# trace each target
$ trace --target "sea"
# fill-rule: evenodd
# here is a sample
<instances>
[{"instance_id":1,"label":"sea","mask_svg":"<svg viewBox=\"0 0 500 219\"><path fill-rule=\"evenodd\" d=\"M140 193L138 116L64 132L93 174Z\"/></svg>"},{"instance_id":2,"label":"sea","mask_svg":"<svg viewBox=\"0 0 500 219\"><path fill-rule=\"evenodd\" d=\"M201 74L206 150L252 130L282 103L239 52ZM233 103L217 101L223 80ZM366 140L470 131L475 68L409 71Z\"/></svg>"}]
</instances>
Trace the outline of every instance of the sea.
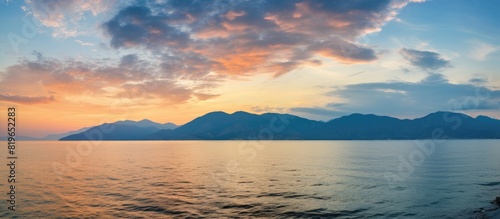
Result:
<instances>
[{"instance_id":1,"label":"sea","mask_svg":"<svg viewBox=\"0 0 500 219\"><path fill-rule=\"evenodd\" d=\"M500 140L448 140L440 140L383 141L150 141L17 141L15 156L15 183L9 183L10 167L6 148L1 150L0 159L4 164L0 165L0 218L476 218L477 211L495 207L490 202L500 195ZM14 212L12 206L11 185L15 185Z\"/></svg>"}]
</instances>

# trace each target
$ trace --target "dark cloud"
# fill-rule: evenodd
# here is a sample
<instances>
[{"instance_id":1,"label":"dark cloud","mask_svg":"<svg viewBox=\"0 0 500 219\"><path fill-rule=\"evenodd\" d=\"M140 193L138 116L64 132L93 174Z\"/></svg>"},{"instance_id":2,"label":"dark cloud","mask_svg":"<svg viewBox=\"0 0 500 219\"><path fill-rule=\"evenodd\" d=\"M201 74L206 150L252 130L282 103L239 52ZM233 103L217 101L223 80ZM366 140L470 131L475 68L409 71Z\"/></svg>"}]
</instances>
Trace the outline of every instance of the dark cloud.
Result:
<instances>
[{"instance_id":1,"label":"dark cloud","mask_svg":"<svg viewBox=\"0 0 500 219\"><path fill-rule=\"evenodd\" d=\"M126 48L139 47L162 53L173 54L164 63L166 69L184 72L190 71L184 66L176 63L182 60L201 59L203 71L196 67L194 75L202 75L208 72L230 75L243 75L259 73L270 73L276 76L284 74L302 66L321 64L312 57L320 55L346 64L369 62L377 59L377 53L373 48L355 43L358 38L366 34L379 31L385 23L393 18L397 11L413 0L383 0L379 1L365 0L352 1L334 0L249 1L241 0L208 1L186 0L173 0L164 2L150 1L141 1L123 9L101 26L111 39L110 43L113 48Z\"/></svg>"},{"instance_id":2,"label":"dark cloud","mask_svg":"<svg viewBox=\"0 0 500 219\"><path fill-rule=\"evenodd\" d=\"M34 104L49 103L55 101L54 97L52 96L47 97L43 96L24 96L5 94L1 94L0 92L0 100L3 101L7 101L16 103L27 104Z\"/></svg>"},{"instance_id":3,"label":"dark cloud","mask_svg":"<svg viewBox=\"0 0 500 219\"><path fill-rule=\"evenodd\" d=\"M443 84L448 83L448 81L445 77L444 75L435 73L429 73L426 78L424 78L421 82L421 83L428 84Z\"/></svg>"},{"instance_id":4,"label":"dark cloud","mask_svg":"<svg viewBox=\"0 0 500 219\"><path fill-rule=\"evenodd\" d=\"M351 11L356 11L377 12L383 10L388 7L391 1L390 0L368 1L354 1L348 2L350 1L334 0L328 0L324 1L311 1L310 7L318 11L330 12L343 13Z\"/></svg>"},{"instance_id":5,"label":"dark cloud","mask_svg":"<svg viewBox=\"0 0 500 219\"><path fill-rule=\"evenodd\" d=\"M411 64L424 70L440 70L444 68L449 67L450 65L449 61L442 58L440 54L433 52L427 51L423 51L411 49L401 49L400 54Z\"/></svg>"},{"instance_id":6,"label":"dark cloud","mask_svg":"<svg viewBox=\"0 0 500 219\"><path fill-rule=\"evenodd\" d=\"M326 57L336 57L340 62L349 63L367 62L372 61L377 59L377 55L373 49L356 45L339 39L335 39L337 40L332 40L314 45L310 47L312 51L318 54L322 55Z\"/></svg>"},{"instance_id":7,"label":"dark cloud","mask_svg":"<svg viewBox=\"0 0 500 219\"><path fill-rule=\"evenodd\" d=\"M105 32L111 36L111 46L115 48L139 46L145 46L151 49L162 47L173 47L178 48L186 46L189 40L189 34L188 34L180 28L171 25L170 22L175 21L174 17L164 13L154 14L149 7L141 6L130 6L120 11L113 19L112 19L104 23L103 26Z\"/></svg>"},{"instance_id":8,"label":"dark cloud","mask_svg":"<svg viewBox=\"0 0 500 219\"><path fill-rule=\"evenodd\" d=\"M483 84L488 82L489 81L485 78L484 78L474 77L476 78L471 78L469 81L469 83L478 84Z\"/></svg>"},{"instance_id":9,"label":"dark cloud","mask_svg":"<svg viewBox=\"0 0 500 219\"><path fill-rule=\"evenodd\" d=\"M139 61L139 57L135 54L128 54L130 55L126 55L122 56L120 63L120 65L125 66L132 66L138 63Z\"/></svg>"}]
</instances>

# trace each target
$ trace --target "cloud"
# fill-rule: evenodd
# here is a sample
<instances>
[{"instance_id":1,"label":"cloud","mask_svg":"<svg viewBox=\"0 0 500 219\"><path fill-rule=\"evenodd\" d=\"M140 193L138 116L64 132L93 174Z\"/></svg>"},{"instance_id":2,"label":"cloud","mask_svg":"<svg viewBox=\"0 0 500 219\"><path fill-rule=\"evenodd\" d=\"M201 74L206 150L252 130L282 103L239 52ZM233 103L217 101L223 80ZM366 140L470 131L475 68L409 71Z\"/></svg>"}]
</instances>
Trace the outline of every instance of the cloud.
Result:
<instances>
[{"instance_id":1,"label":"cloud","mask_svg":"<svg viewBox=\"0 0 500 219\"><path fill-rule=\"evenodd\" d=\"M332 119L339 116L344 115L345 115L345 113L331 109L329 109L321 107L292 107L294 108L290 108L289 110L294 113L303 113L309 115L314 115L318 116L325 117L328 119Z\"/></svg>"},{"instance_id":2,"label":"cloud","mask_svg":"<svg viewBox=\"0 0 500 219\"><path fill-rule=\"evenodd\" d=\"M83 46L92 46L95 44L87 42L85 42L80 40L76 40L74 41Z\"/></svg>"},{"instance_id":3,"label":"cloud","mask_svg":"<svg viewBox=\"0 0 500 219\"><path fill-rule=\"evenodd\" d=\"M260 113L278 112L282 113L285 108L278 107L262 106L254 106L250 108L253 112Z\"/></svg>"},{"instance_id":4,"label":"cloud","mask_svg":"<svg viewBox=\"0 0 500 219\"><path fill-rule=\"evenodd\" d=\"M111 10L116 6L118 2L114 0L45 0L41 1L33 0L25 0L27 13L31 14L43 25L54 29L53 36L58 37L64 37L80 35L82 32L81 23L90 17L95 17Z\"/></svg>"},{"instance_id":5,"label":"cloud","mask_svg":"<svg viewBox=\"0 0 500 219\"><path fill-rule=\"evenodd\" d=\"M485 78L476 77L469 79L469 81L468 82L472 84L484 84L488 82L489 81Z\"/></svg>"},{"instance_id":6,"label":"cloud","mask_svg":"<svg viewBox=\"0 0 500 219\"><path fill-rule=\"evenodd\" d=\"M417 50L411 49L401 49L400 54L412 65L428 71L431 70L440 70L444 68L449 67L450 65L449 61L442 58L440 54L434 52Z\"/></svg>"},{"instance_id":7,"label":"cloud","mask_svg":"<svg viewBox=\"0 0 500 219\"><path fill-rule=\"evenodd\" d=\"M370 46L357 43L358 38L367 34L379 31L384 24L393 19L401 8L414 1L406 0L384 0L378 1L364 0L358 1L324 0L258 1L202 1L187 0L162 2L150 1L142 1L121 9L115 16L103 23L101 27L110 39L110 44L114 49L127 48L144 48L157 53L170 54L171 61L165 59L165 63L174 69L178 69L177 59L202 59L204 72L214 72L227 75L246 75L260 73L267 73L278 76L307 65L319 65L318 57L329 58L344 64L352 64L370 62L378 58L378 52ZM195 70L199 74L203 71Z\"/></svg>"},{"instance_id":8,"label":"cloud","mask_svg":"<svg viewBox=\"0 0 500 219\"><path fill-rule=\"evenodd\" d=\"M470 57L477 60L481 61L484 60L490 55L499 51L500 51L500 47L486 43L478 41L471 41L472 49L470 53Z\"/></svg>"},{"instance_id":9,"label":"cloud","mask_svg":"<svg viewBox=\"0 0 500 219\"><path fill-rule=\"evenodd\" d=\"M311 46L311 50L317 54L319 54L325 57L331 57L336 59L340 62L349 64L350 63L357 63L368 62L373 61L377 59L377 55L374 50L369 48L360 46L340 40L330 40L329 42L321 43Z\"/></svg>"},{"instance_id":10,"label":"cloud","mask_svg":"<svg viewBox=\"0 0 500 219\"><path fill-rule=\"evenodd\" d=\"M216 63L197 53L190 52L186 52L181 55L169 54L163 54L160 59L160 66L163 72L167 72L173 77L180 79L184 79L195 80L202 78L208 75L213 67Z\"/></svg>"},{"instance_id":11,"label":"cloud","mask_svg":"<svg viewBox=\"0 0 500 219\"><path fill-rule=\"evenodd\" d=\"M442 110L465 110L500 109L500 90L491 89L483 86L471 84L454 84L449 82L441 74L432 74L417 83L404 82L366 83L349 85L337 90L332 91L330 95L346 100L346 104L335 108L342 111L358 112L362 111L365 112L391 114L397 114L404 112L424 113Z\"/></svg>"},{"instance_id":12,"label":"cloud","mask_svg":"<svg viewBox=\"0 0 500 219\"><path fill-rule=\"evenodd\" d=\"M436 73L429 73L425 78L421 80L421 83L426 84L436 84L440 83L444 84L448 83L448 81L445 77L444 75Z\"/></svg>"},{"instance_id":13,"label":"cloud","mask_svg":"<svg viewBox=\"0 0 500 219\"><path fill-rule=\"evenodd\" d=\"M201 101L211 99L221 95L217 94L213 94L197 93L192 94L199 100Z\"/></svg>"},{"instance_id":14,"label":"cloud","mask_svg":"<svg viewBox=\"0 0 500 219\"><path fill-rule=\"evenodd\" d=\"M70 59L62 60L47 58L35 51L36 60L25 59L15 65L8 67L5 72L0 73L0 100L24 103L46 103L54 101L70 101L84 96L94 98L124 98L131 101L154 100L171 104L178 104L192 99L197 100L205 100L218 96L209 92L218 83L217 79L207 75L181 80L174 74L163 71L161 65L155 62L143 60L136 54L123 55L120 60L78 60ZM7 93L14 93L17 95L11 95Z\"/></svg>"},{"instance_id":15,"label":"cloud","mask_svg":"<svg viewBox=\"0 0 500 219\"><path fill-rule=\"evenodd\" d=\"M149 7L141 6L131 6L122 10L111 20L104 23L103 27L111 37L111 46L115 48L124 47L132 47L138 45L144 45L151 49L162 47L170 47L181 48L186 47L189 40L189 34L173 25L169 25L169 21L174 22L176 18L165 14L155 15Z\"/></svg>"},{"instance_id":16,"label":"cloud","mask_svg":"<svg viewBox=\"0 0 500 219\"><path fill-rule=\"evenodd\" d=\"M500 109L500 91L477 84L468 83L462 84L451 83L439 74L431 74L422 80L417 82L406 82L400 81L373 83L368 83L354 84L338 87L327 94L330 96L335 97L336 101L323 106L315 107L303 107L291 108L290 110L294 112L305 113L309 115L314 115L319 118L330 119L342 115L354 113L371 113L383 115L400 116L404 117L408 116L423 115L427 113L446 110L453 111L496 110Z\"/></svg>"},{"instance_id":17,"label":"cloud","mask_svg":"<svg viewBox=\"0 0 500 219\"><path fill-rule=\"evenodd\" d=\"M7 94L1 94L0 92L0 100L5 101L7 101L17 103L28 104L32 104L49 103L55 101L54 97L52 96L48 97L42 96L23 96Z\"/></svg>"},{"instance_id":18,"label":"cloud","mask_svg":"<svg viewBox=\"0 0 500 219\"><path fill-rule=\"evenodd\" d=\"M191 95L195 95L191 90L185 87L177 85L174 81L168 80L156 80L152 81L148 81L143 83L137 83L132 84L128 83L121 86L122 92L116 94L116 97L136 99L134 98L141 98L145 99L154 98L160 98L164 100L168 101L168 103L182 103L190 99L191 99Z\"/></svg>"}]
</instances>

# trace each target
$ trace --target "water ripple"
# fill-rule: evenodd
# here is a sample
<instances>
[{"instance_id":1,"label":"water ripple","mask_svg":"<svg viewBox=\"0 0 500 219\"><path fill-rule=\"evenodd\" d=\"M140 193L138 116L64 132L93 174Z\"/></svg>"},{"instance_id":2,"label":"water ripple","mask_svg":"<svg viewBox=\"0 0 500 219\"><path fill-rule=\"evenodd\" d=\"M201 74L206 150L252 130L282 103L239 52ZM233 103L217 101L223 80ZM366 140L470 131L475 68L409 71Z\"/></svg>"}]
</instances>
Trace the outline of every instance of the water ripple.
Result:
<instances>
[{"instance_id":1,"label":"water ripple","mask_svg":"<svg viewBox=\"0 0 500 219\"><path fill-rule=\"evenodd\" d=\"M500 181L496 182L485 183L481 183L478 185L485 186L495 186L500 185Z\"/></svg>"},{"instance_id":2,"label":"water ripple","mask_svg":"<svg viewBox=\"0 0 500 219\"><path fill-rule=\"evenodd\" d=\"M137 142L102 142L101 146L93 148L92 156L85 157L80 165L61 175L48 171L54 161L64 162L66 147L77 147L79 142L23 142L22 154L30 159L19 160L23 165L23 171L19 178L19 192L16 200L22 208L14 213L6 211L5 207L0 209L0 218L233 218L469 218L467 217L453 217L467 209L478 209L487 205L499 192L498 169L500 162L494 155L500 154L499 141L451 141L449 146L436 146L435 153L429 157L419 166L414 166L412 172L389 186L383 173L390 172L399 176L398 168L402 165L397 156L402 155L406 157L415 147L412 141L383 141L377 142L335 141L267 142L273 146L268 147L251 162L236 152L234 142L140 142L144 150L137 150ZM238 159L239 164L237 170L224 168L228 162ZM7 175L6 168L0 168L1 175ZM6 187L6 182L0 182L0 186Z\"/></svg>"},{"instance_id":3,"label":"water ripple","mask_svg":"<svg viewBox=\"0 0 500 219\"><path fill-rule=\"evenodd\" d=\"M160 213L166 215L178 215L185 214L188 212L181 211L169 210L160 206L152 205L142 206L131 204L123 204L124 210L131 211L138 211L151 212Z\"/></svg>"}]
</instances>

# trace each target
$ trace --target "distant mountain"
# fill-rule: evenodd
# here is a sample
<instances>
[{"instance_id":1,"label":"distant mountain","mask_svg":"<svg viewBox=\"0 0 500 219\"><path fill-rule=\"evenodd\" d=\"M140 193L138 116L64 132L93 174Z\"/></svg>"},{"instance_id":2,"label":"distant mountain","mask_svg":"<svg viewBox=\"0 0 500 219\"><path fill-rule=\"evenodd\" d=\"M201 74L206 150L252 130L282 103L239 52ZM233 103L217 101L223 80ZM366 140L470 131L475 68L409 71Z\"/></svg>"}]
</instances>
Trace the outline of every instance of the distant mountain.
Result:
<instances>
[{"instance_id":1,"label":"distant mountain","mask_svg":"<svg viewBox=\"0 0 500 219\"><path fill-rule=\"evenodd\" d=\"M439 136L455 139L480 139L484 138L493 139L500 138L500 120L498 120L483 116L473 118L464 114L448 112L440 112L432 113L424 117L411 120L407 119L399 119L385 116L354 114L334 119L327 122L314 121L287 114L281 114L269 113L258 115L242 112L230 114L222 112L212 112L196 119L174 130L163 130L144 137L144 139L169 140L222 140L258 138L260 133L262 139L283 140L373 140L400 139L427 139ZM273 119L277 119L276 125L285 127L282 130L272 130L270 124ZM280 122L280 118L286 119L287 123ZM272 133L270 138L269 129Z\"/></svg>"},{"instance_id":2,"label":"distant mountain","mask_svg":"<svg viewBox=\"0 0 500 219\"><path fill-rule=\"evenodd\" d=\"M215 112L209 113L173 130L162 130L156 133L144 137L144 139L169 140L224 140L258 138L260 134L262 139L306 139L313 134L311 131L320 127L322 122L305 119L297 116L286 114L267 113L260 115L252 114L245 112L239 111L232 114L228 114L224 112Z\"/></svg>"},{"instance_id":3,"label":"distant mountain","mask_svg":"<svg viewBox=\"0 0 500 219\"><path fill-rule=\"evenodd\" d=\"M90 128L82 132L74 134L69 135L60 139L61 140L134 140L143 139L143 135L144 136L157 132L163 129L168 130L178 128L175 124L171 123L167 123L163 124L156 123L149 120L134 121L128 120L123 121L119 121L114 123L105 123L101 125Z\"/></svg>"},{"instance_id":4,"label":"distant mountain","mask_svg":"<svg viewBox=\"0 0 500 219\"><path fill-rule=\"evenodd\" d=\"M85 127L75 131L65 132L67 133L54 134L50 134L39 140L58 140L64 137L71 135L80 133L89 129L89 127Z\"/></svg>"},{"instance_id":5,"label":"distant mountain","mask_svg":"<svg viewBox=\"0 0 500 219\"><path fill-rule=\"evenodd\" d=\"M485 116L480 116L473 118L464 114L448 112L435 112L421 118L413 119L401 119L385 116L354 114L338 118L325 122L311 120L288 114L267 113L259 115L239 111L232 114L221 112L212 112L197 118L175 129L165 129L166 123L161 126L154 125L148 120L143 120L138 122L124 121L113 123L115 130L103 135L103 140L242 140L256 139L261 140L348 140L429 139L434 137L456 139L500 139L500 120L493 119ZM65 137L60 140L86 140L91 133L106 128L98 126L78 134Z\"/></svg>"},{"instance_id":6,"label":"distant mountain","mask_svg":"<svg viewBox=\"0 0 500 219\"><path fill-rule=\"evenodd\" d=\"M172 123L167 123L163 124L157 123L147 119L144 119L140 121L134 121L130 120L120 121L113 123L116 125L128 125L140 127L154 127L160 129L174 129L178 126Z\"/></svg>"},{"instance_id":7,"label":"distant mountain","mask_svg":"<svg viewBox=\"0 0 500 219\"><path fill-rule=\"evenodd\" d=\"M26 136L16 136L15 138L16 140L29 141L35 141L42 140L44 139L34 137ZM9 137L10 136L3 136L1 137L0 138L1 141L7 141Z\"/></svg>"},{"instance_id":8,"label":"distant mountain","mask_svg":"<svg viewBox=\"0 0 500 219\"><path fill-rule=\"evenodd\" d=\"M493 139L500 138L500 120L496 120L485 116L481 116L474 118L464 114L448 112L435 112L421 118L411 120L407 119L400 119L383 116L355 114L332 120L326 123L322 136L325 139L347 139L370 140L375 139L379 140L388 139L428 139L434 136L440 136L440 133L450 139Z\"/></svg>"}]
</instances>

